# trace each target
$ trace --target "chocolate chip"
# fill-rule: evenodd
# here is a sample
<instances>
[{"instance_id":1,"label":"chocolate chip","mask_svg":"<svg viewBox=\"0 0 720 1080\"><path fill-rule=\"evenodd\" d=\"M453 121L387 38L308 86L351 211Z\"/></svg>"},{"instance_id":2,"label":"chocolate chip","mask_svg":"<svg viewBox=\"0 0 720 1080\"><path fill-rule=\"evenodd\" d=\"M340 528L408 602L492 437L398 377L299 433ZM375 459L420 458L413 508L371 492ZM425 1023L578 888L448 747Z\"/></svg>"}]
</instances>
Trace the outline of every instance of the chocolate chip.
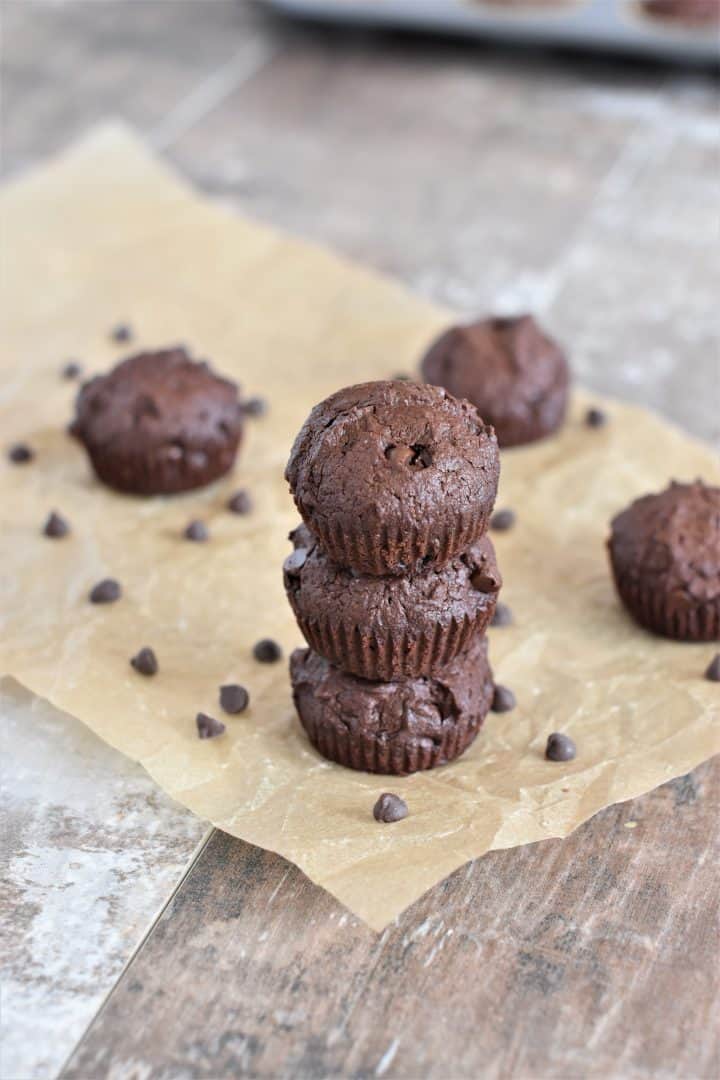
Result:
<instances>
[{"instance_id":1,"label":"chocolate chip","mask_svg":"<svg viewBox=\"0 0 720 1080\"><path fill-rule=\"evenodd\" d=\"M23 464L32 461L35 455L34 451L27 444L21 443L16 443L9 448L7 454L9 460L14 464Z\"/></svg>"},{"instance_id":2,"label":"chocolate chip","mask_svg":"<svg viewBox=\"0 0 720 1080\"><path fill-rule=\"evenodd\" d=\"M720 653L718 653L711 662L705 672L705 678L710 681L716 682L720 682Z\"/></svg>"},{"instance_id":3,"label":"chocolate chip","mask_svg":"<svg viewBox=\"0 0 720 1080\"><path fill-rule=\"evenodd\" d=\"M187 526L184 531L184 537L188 540L195 542L205 542L209 540L209 532L205 524L199 520L192 520Z\"/></svg>"},{"instance_id":4,"label":"chocolate chip","mask_svg":"<svg viewBox=\"0 0 720 1080\"><path fill-rule=\"evenodd\" d=\"M411 377L409 374L400 372L393 375L392 377L392 381L402 381L404 382L411 381Z\"/></svg>"},{"instance_id":5,"label":"chocolate chip","mask_svg":"<svg viewBox=\"0 0 720 1080\"><path fill-rule=\"evenodd\" d=\"M588 427L595 428L604 427L608 420L607 414L599 408L593 407L588 409L585 415L585 422Z\"/></svg>"},{"instance_id":6,"label":"chocolate chip","mask_svg":"<svg viewBox=\"0 0 720 1080\"><path fill-rule=\"evenodd\" d=\"M206 714L199 712L196 717L196 722L199 739L207 739L214 738L224 733L226 729L226 725L222 722Z\"/></svg>"},{"instance_id":7,"label":"chocolate chip","mask_svg":"<svg viewBox=\"0 0 720 1080\"><path fill-rule=\"evenodd\" d=\"M403 819L408 816L408 807L404 800L392 793L384 793L379 798L375 804L373 810L373 815L376 821L386 823L392 823Z\"/></svg>"},{"instance_id":8,"label":"chocolate chip","mask_svg":"<svg viewBox=\"0 0 720 1080\"><path fill-rule=\"evenodd\" d=\"M118 600L122 593L121 585L114 579L104 579L94 586L89 595L90 602L97 604L103 604L112 603Z\"/></svg>"},{"instance_id":9,"label":"chocolate chip","mask_svg":"<svg viewBox=\"0 0 720 1080\"><path fill-rule=\"evenodd\" d=\"M256 418L264 416L268 410L268 404L265 398L257 396L247 399L242 405L242 410L245 415L252 418Z\"/></svg>"},{"instance_id":10,"label":"chocolate chip","mask_svg":"<svg viewBox=\"0 0 720 1080\"><path fill-rule=\"evenodd\" d=\"M112 330L110 335L113 342L120 344L129 342L133 337L133 332L131 327L127 324L117 324Z\"/></svg>"},{"instance_id":11,"label":"chocolate chip","mask_svg":"<svg viewBox=\"0 0 720 1080\"><path fill-rule=\"evenodd\" d=\"M82 373L82 367L77 361L67 361L61 370L62 378L66 380L74 380L80 377Z\"/></svg>"},{"instance_id":12,"label":"chocolate chip","mask_svg":"<svg viewBox=\"0 0 720 1080\"><path fill-rule=\"evenodd\" d=\"M143 647L139 651L130 661L132 667L139 673L144 676L154 676L158 670L158 662L155 654L152 648L148 647Z\"/></svg>"},{"instance_id":13,"label":"chocolate chip","mask_svg":"<svg viewBox=\"0 0 720 1080\"><path fill-rule=\"evenodd\" d=\"M472 586L476 591L484 593L493 593L498 591L498 582L496 578L489 574L481 570L476 570L472 575L470 580Z\"/></svg>"},{"instance_id":14,"label":"chocolate chip","mask_svg":"<svg viewBox=\"0 0 720 1080\"><path fill-rule=\"evenodd\" d=\"M279 644L271 639L262 639L256 643L253 649L253 655L256 660L263 663L274 663L280 660L282 656L282 650Z\"/></svg>"},{"instance_id":15,"label":"chocolate chip","mask_svg":"<svg viewBox=\"0 0 720 1080\"><path fill-rule=\"evenodd\" d=\"M251 498L248 492L244 490L239 490L231 496L227 503L227 507L230 512L240 515L245 515L251 512L253 506Z\"/></svg>"},{"instance_id":16,"label":"chocolate chip","mask_svg":"<svg viewBox=\"0 0 720 1080\"><path fill-rule=\"evenodd\" d=\"M297 576L307 560L308 554L308 549L301 547L292 552L286 559L284 563L284 572L289 576Z\"/></svg>"},{"instance_id":17,"label":"chocolate chip","mask_svg":"<svg viewBox=\"0 0 720 1080\"><path fill-rule=\"evenodd\" d=\"M48 516L43 529L43 533L46 537L53 538L63 538L69 533L70 527L67 521L59 514L54 511Z\"/></svg>"},{"instance_id":18,"label":"chocolate chip","mask_svg":"<svg viewBox=\"0 0 720 1080\"><path fill-rule=\"evenodd\" d=\"M490 527L495 531L506 531L512 528L516 522L516 513L511 509L508 508L497 511L491 516L490 523Z\"/></svg>"},{"instance_id":19,"label":"chocolate chip","mask_svg":"<svg viewBox=\"0 0 720 1080\"><path fill-rule=\"evenodd\" d=\"M498 627L508 626L513 624L513 617L512 612L508 605L498 602L490 625Z\"/></svg>"},{"instance_id":20,"label":"chocolate chip","mask_svg":"<svg viewBox=\"0 0 720 1080\"><path fill-rule=\"evenodd\" d=\"M561 733L553 733L548 738L545 752L545 756L547 760L559 762L569 761L574 759L577 753L575 744L569 736Z\"/></svg>"},{"instance_id":21,"label":"chocolate chip","mask_svg":"<svg viewBox=\"0 0 720 1080\"><path fill-rule=\"evenodd\" d=\"M493 712L500 713L511 711L516 706L516 699L514 693L508 688L500 685L496 685L494 691L491 707Z\"/></svg>"},{"instance_id":22,"label":"chocolate chip","mask_svg":"<svg viewBox=\"0 0 720 1080\"><path fill-rule=\"evenodd\" d=\"M242 686L238 684L230 684L220 687L220 704L224 711L230 714L238 714L244 712L247 708L249 704L249 695L247 690Z\"/></svg>"}]
</instances>

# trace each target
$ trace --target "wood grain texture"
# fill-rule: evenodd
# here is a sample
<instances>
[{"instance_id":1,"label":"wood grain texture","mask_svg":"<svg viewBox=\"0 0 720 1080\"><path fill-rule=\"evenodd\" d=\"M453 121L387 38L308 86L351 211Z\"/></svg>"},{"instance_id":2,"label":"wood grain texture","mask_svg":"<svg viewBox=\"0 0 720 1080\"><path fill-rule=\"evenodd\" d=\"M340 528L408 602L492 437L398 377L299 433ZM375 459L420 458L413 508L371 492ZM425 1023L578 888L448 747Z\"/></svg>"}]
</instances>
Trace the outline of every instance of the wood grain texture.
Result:
<instances>
[{"instance_id":1,"label":"wood grain texture","mask_svg":"<svg viewBox=\"0 0 720 1080\"><path fill-rule=\"evenodd\" d=\"M714 1077L720 1068L716 880L720 843L717 809L720 764L707 765L635 802L605 810L570 838L492 854L457 871L380 936L373 935L294 868L271 855L216 833L64 1072L64 1078L152 1076L156 1078L256 1076L525 1077Z\"/></svg>"}]
</instances>

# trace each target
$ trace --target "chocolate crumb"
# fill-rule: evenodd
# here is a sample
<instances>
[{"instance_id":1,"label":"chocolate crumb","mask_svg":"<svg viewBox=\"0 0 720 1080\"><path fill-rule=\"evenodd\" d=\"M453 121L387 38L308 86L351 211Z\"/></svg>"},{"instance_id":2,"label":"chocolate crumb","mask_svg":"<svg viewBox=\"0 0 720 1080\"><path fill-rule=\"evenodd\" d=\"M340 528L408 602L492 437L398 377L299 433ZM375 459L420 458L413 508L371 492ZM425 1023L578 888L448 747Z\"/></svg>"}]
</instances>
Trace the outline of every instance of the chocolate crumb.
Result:
<instances>
[{"instance_id":1,"label":"chocolate crumb","mask_svg":"<svg viewBox=\"0 0 720 1080\"><path fill-rule=\"evenodd\" d=\"M599 428L605 426L608 420L607 414L603 410L593 407L588 409L585 415L585 422L588 427L595 428Z\"/></svg>"},{"instance_id":2,"label":"chocolate crumb","mask_svg":"<svg viewBox=\"0 0 720 1080\"><path fill-rule=\"evenodd\" d=\"M242 410L245 415L252 418L258 418L264 416L268 410L268 404L265 398L257 396L247 399L242 405Z\"/></svg>"},{"instance_id":3,"label":"chocolate crumb","mask_svg":"<svg viewBox=\"0 0 720 1080\"><path fill-rule=\"evenodd\" d=\"M230 714L238 714L244 712L247 708L249 704L249 694L244 686L237 684L229 684L220 687L220 704L224 711Z\"/></svg>"},{"instance_id":4,"label":"chocolate crumb","mask_svg":"<svg viewBox=\"0 0 720 1080\"><path fill-rule=\"evenodd\" d=\"M53 538L63 538L69 533L70 527L68 523L61 515L52 510L46 521L43 529L43 533L46 537Z\"/></svg>"},{"instance_id":5,"label":"chocolate crumb","mask_svg":"<svg viewBox=\"0 0 720 1080\"><path fill-rule=\"evenodd\" d=\"M575 744L569 736L561 733L553 733L548 738L545 753L546 759L557 762L561 762L573 760L577 753Z\"/></svg>"},{"instance_id":6,"label":"chocolate crumb","mask_svg":"<svg viewBox=\"0 0 720 1080\"><path fill-rule=\"evenodd\" d=\"M61 369L61 375L64 380L74 380L79 378L82 373L82 366L76 361L67 361Z\"/></svg>"},{"instance_id":7,"label":"chocolate crumb","mask_svg":"<svg viewBox=\"0 0 720 1080\"><path fill-rule=\"evenodd\" d=\"M35 454L31 447L24 443L16 443L9 448L7 454L9 460L14 464L22 464L30 462L34 459Z\"/></svg>"},{"instance_id":8,"label":"chocolate crumb","mask_svg":"<svg viewBox=\"0 0 720 1080\"><path fill-rule=\"evenodd\" d=\"M496 685L493 696L491 707L493 712L500 713L511 711L516 706L516 699L514 693L508 688L500 685Z\"/></svg>"},{"instance_id":9,"label":"chocolate crumb","mask_svg":"<svg viewBox=\"0 0 720 1080\"><path fill-rule=\"evenodd\" d=\"M491 626L502 627L508 626L513 624L513 616L510 607L502 602L498 602L496 606L495 611L490 624Z\"/></svg>"},{"instance_id":10,"label":"chocolate crumb","mask_svg":"<svg viewBox=\"0 0 720 1080\"><path fill-rule=\"evenodd\" d=\"M718 653L711 662L705 672L705 678L710 681L716 682L720 682L720 653Z\"/></svg>"},{"instance_id":11,"label":"chocolate crumb","mask_svg":"<svg viewBox=\"0 0 720 1080\"><path fill-rule=\"evenodd\" d=\"M253 649L254 658L258 661L264 663L274 663L280 660L282 656L282 650L279 644L271 639L262 639L256 643Z\"/></svg>"},{"instance_id":12,"label":"chocolate crumb","mask_svg":"<svg viewBox=\"0 0 720 1080\"><path fill-rule=\"evenodd\" d=\"M506 531L512 528L516 522L516 513L511 509L507 508L495 512L490 519L490 528L496 531Z\"/></svg>"},{"instance_id":13,"label":"chocolate crumb","mask_svg":"<svg viewBox=\"0 0 720 1080\"><path fill-rule=\"evenodd\" d=\"M205 524L199 520L192 520L187 526L184 531L184 537L188 540L195 542L205 542L209 540L209 532Z\"/></svg>"},{"instance_id":14,"label":"chocolate crumb","mask_svg":"<svg viewBox=\"0 0 720 1080\"><path fill-rule=\"evenodd\" d=\"M227 503L227 509L234 514L243 515L250 513L253 507L252 500L248 492L244 490L239 490L231 496Z\"/></svg>"},{"instance_id":15,"label":"chocolate crumb","mask_svg":"<svg viewBox=\"0 0 720 1080\"><path fill-rule=\"evenodd\" d=\"M96 604L103 604L112 603L118 600L122 593L121 585L114 579L104 579L94 586L89 595L90 602Z\"/></svg>"},{"instance_id":16,"label":"chocolate crumb","mask_svg":"<svg viewBox=\"0 0 720 1080\"><path fill-rule=\"evenodd\" d=\"M112 330L110 335L113 342L120 344L126 343L132 340L133 336L132 328L127 324L117 324Z\"/></svg>"},{"instance_id":17,"label":"chocolate crumb","mask_svg":"<svg viewBox=\"0 0 720 1080\"><path fill-rule=\"evenodd\" d=\"M139 651L130 661L131 666L139 673L144 676L154 676L158 670L158 664L156 656L152 648L148 647L143 647Z\"/></svg>"},{"instance_id":18,"label":"chocolate crumb","mask_svg":"<svg viewBox=\"0 0 720 1080\"><path fill-rule=\"evenodd\" d=\"M206 714L199 712L196 717L196 723L199 739L205 739L214 738L225 733L226 727L224 723Z\"/></svg>"},{"instance_id":19,"label":"chocolate crumb","mask_svg":"<svg viewBox=\"0 0 720 1080\"><path fill-rule=\"evenodd\" d=\"M406 803L403 799L396 795L391 793L384 793L379 798L375 804L373 810L373 816L378 822L389 823L395 822L403 819L408 816L408 808Z\"/></svg>"}]
</instances>

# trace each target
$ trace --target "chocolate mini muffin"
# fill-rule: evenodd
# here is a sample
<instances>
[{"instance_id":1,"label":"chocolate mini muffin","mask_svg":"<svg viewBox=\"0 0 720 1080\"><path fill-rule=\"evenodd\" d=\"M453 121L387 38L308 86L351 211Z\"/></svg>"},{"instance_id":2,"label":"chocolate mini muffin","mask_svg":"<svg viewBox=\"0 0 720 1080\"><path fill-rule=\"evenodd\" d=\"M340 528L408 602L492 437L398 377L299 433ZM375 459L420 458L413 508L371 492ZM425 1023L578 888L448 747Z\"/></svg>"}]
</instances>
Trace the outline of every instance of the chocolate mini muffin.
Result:
<instances>
[{"instance_id":1,"label":"chocolate mini muffin","mask_svg":"<svg viewBox=\"0 0 720 1080\"><path fill-rule=\"evenodd\" d=\"M560 427L566 414L570 369L559 345L544 333L530 314L517 317L484 319L469 325L451 327L430 346L421 363L422 376L428 383L444 387L457 397L467 399L475 405L486 421L494 426L499 445L505 447L529 443L546 437Z\"/></svg>"},{"instance_id":2,"label":"chocolate mini muffin","mask_svg":"<svg viewBox=\"0 0 720 1080\"><path fill-rule=\"evenodd\" d=\"M705 27L720 24L720 0L639 0L642 12L654 19L676 26L691 28Z\"/></svg>"},{"instance_id":3,"label":"chocolate mini muffin","mask_svg":"<svg viewBox=\"0 0 720 1080\"><path fill-rule=\"evenodd\" d=\"M285 589L301 630L309 645L329 662L363 679L388 681L438 673L467 647L472 636L484 633L492 618L502 581L491 541L486 536L441 568L432 566L417 574L403 577L362 575L340 568L327 557L304 524L291 535L296 550L287 559L284 567Z\"/></svg>"},{"instance_id":4,"label":"chocolate mini muffin","mask_svg":"<svg viewBox=\"0 0 720 1080\"><path fill-rule=\"evenodd\" d=\"M286 473L298 509L328 555L340 566L350 567L364 575L412 574L431 564L440 567L471 545L484 531L495 499L499 475L499 459L495 435L469 403L456 400L442 389L399 381L384 381L342 389L315 407L295 441Z\"/></svg>"},{"instance_id":5,"label":"chocolate mini muffin","mask_svg":"<svg viewBox=\"0 0 720 1080\"><path fill-rule=\"evenodd\" d=\"M294 700L302 724L311 742L324 757L348 767L378 773L402 775L448 763L464 752L475 738L489 710L493 692L493 679L488 660L486 637L477 637L467 652L457 659L439 676L392 683L369 682L340 671L311 650L299 649L292 654L290 666Z\"/></svg>"},{"instance_id":6,"label":"chocolate mini muffin","mask_svg":"<svg viewBox=\"0 0 720 1080\"><path fill-rule=\"evenodd\" d=\"M223 475L232 467L242 433L242 416L237 385L214 374L207 364L193 361L182 348L137 354L116 366L111 372L86 382L78 396L72 433L84 444L98 478L113 489L140 494L169 494L201 487Z\"/></svg>"},{"instance_id":7,"label":"chocolate mini muffin","mask_svg":"<svg viewBox=\"0 0 720 1080\"><path fill-rule=\"evenodd\" d=\"M661 635L686 641L712 641L720 639L720 488L707 486L698 480L691 484L673 483L663 492L638 499L612 520L609 554L618 592L627 609L642 626Z\"/></svg>"}]
</instances>

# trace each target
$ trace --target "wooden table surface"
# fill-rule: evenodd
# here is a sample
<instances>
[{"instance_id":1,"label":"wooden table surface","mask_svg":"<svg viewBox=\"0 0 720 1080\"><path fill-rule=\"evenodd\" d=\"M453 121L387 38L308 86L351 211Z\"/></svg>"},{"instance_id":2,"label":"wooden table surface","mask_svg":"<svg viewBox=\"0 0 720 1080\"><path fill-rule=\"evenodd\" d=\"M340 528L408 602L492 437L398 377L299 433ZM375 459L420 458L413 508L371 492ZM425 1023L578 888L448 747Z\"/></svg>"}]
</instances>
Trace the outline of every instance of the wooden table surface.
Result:
<instances>
[{"instance_id":1,"label":"wooden table surface","mask_svg":"<svg viewBox=\"0 0 720 1080\"><path fill-rule=\"evenodd\" d=\"M165 797L144 774L69 718L6 683L0 705L6 739L7 880L0 902L3 932L2 1080L275 1076L711 1078L720 1075L717 907L720 857L717 759L638 800L602 812L568 839L488 855L455 872L378 937L282 859L211 830ZM293 25L231 0L142 0L132 4L3 0L2 167L13 178L102 119L122 116L210 196L396 274L420 292L468 313L519 305L535 308L571 349L576 376L587 385L654 406L694 433L720 444L717 210L718 164L717 82L711 74L629 62Z\"/></svg>"}]
</instances>

